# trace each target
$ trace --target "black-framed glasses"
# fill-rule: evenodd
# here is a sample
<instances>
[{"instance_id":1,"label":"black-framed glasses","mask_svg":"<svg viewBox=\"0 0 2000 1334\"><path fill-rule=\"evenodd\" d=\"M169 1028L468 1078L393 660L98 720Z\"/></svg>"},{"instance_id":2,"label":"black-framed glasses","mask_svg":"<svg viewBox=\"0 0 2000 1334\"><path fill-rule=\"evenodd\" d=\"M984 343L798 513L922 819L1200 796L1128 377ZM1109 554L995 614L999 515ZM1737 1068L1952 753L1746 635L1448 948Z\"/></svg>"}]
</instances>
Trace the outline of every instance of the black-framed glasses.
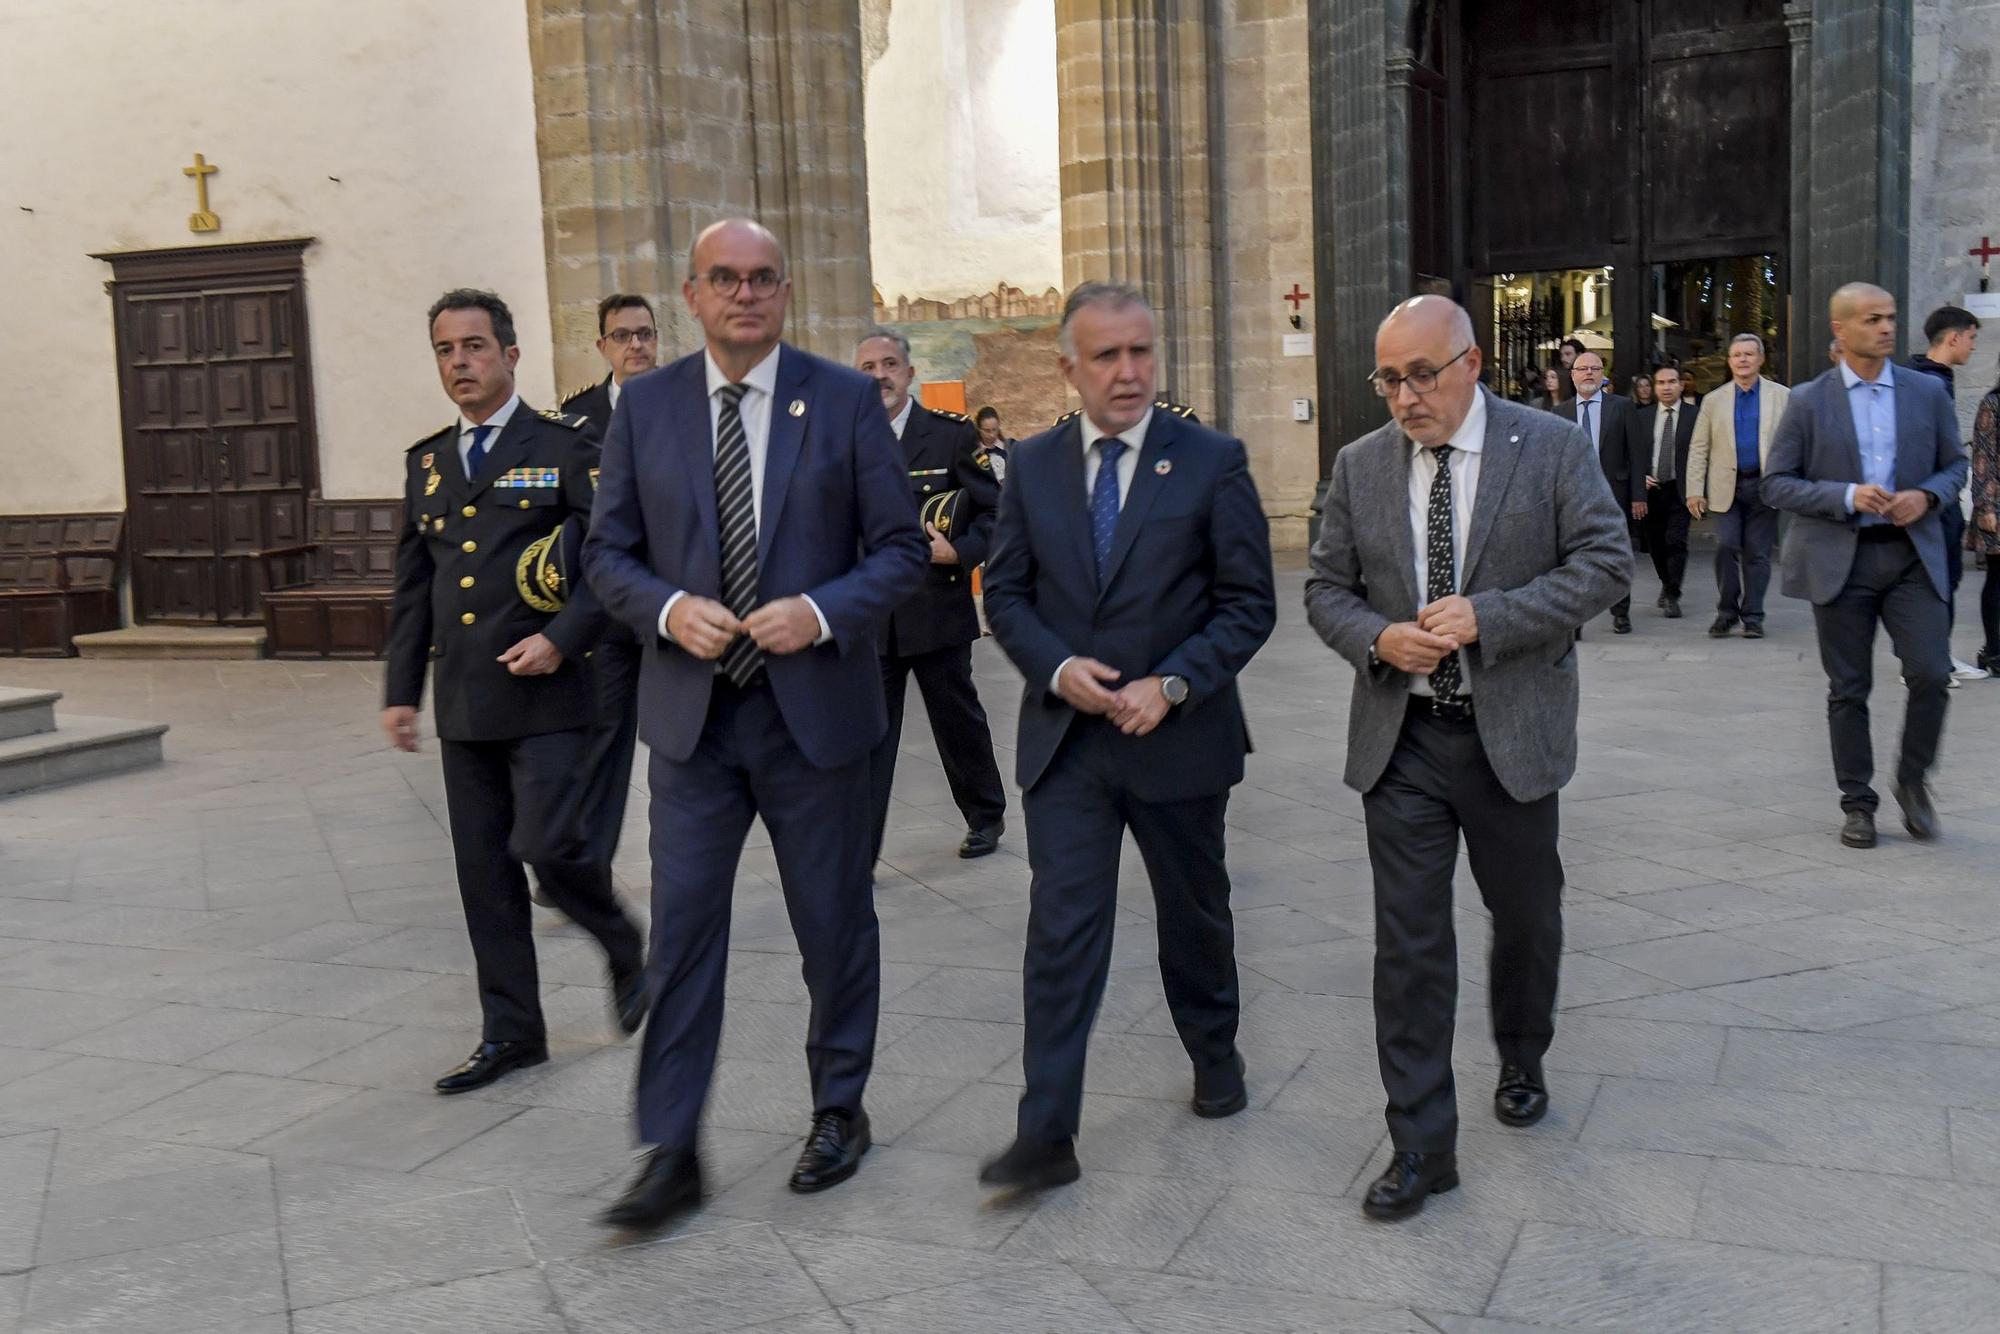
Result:
<instances>
[{"instance_id":1,"label":"black-framed glasses","mask_svg":"<svg viewBox=\"0 0 2000 1334\"><path fill-rule=\"evenodd\" d=\"M1469 344L1465 349L1442 365L1434 369L1420 369L1404 375L1378 369L1367 377L1380 397L1392 400L1406 384L1420 397L1436 389L1441 373L1470 353L1473 346Z\"/></svg>"},{"instance_id":2,"label":"black-framed glasses","mask_svg":"<svg viewBox=\"0 0 2000 1334\"><path fill-rule=\"evenodd\" d=\"M653 343L657 338L657 329L649 327L644 328L623 328L610 331L604 336L614 344L621 347L635 341L643 345Z\"/></svg>"},{"instance_id":3,"label":"black-framed glasses","mask_svg":"<svg viewBox=\"0 0 2000 1334\"><path fill-rule=\"evenodd\" d=\"M712 292L720 297L734 297L744 284L748 284L751 295L757 299L767 298L776 292L783 281L783 276L772 268L762 268L747 274L739 274L728 268L716 267L702 276Z\"/></svg>"}]
</instances>

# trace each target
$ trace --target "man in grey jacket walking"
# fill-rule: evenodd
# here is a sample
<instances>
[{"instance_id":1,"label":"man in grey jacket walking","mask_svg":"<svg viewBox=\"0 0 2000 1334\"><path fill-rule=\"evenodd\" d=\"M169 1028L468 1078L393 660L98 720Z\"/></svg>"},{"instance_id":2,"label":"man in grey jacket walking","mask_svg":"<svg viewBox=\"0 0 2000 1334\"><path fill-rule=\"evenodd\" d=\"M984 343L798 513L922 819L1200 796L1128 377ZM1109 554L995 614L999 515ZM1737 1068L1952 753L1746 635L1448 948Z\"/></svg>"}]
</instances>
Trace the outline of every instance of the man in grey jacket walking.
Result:
<instances>
[{"instance_id":1,"label":"man in grey jacket walking","mask_svg":"<svg viewBox=\"0 0 2000 1334\"><path fill-rule=\"evenodd\" d=\"M1457 981L1451 881L1461 830L1477 886L1492 916L1491 1013L1501 1066L1494 1113L1505 1125L1530 1126L1546 1113L1548 1098L1541 1062L1552 1038L1561 935L1557 792L1575 770L1578 688L1574 632L1629 592L1633 563L1625 524L1587 436L1573 423L1503 401L1480 387L1481 356L1466 311L1443 297L1422 296L1398 305L1377 331L1374 383L1394 421L1346 446L1336 458L1304 598L1312 628L1355 667L1345 780L1362 793L1375 891L1377 942L1374 985L1378 1051L1394 1155L1363 1201L1364 1214L1389 1220L1418 1212L1428 1196L1457 1186L1457 1116L1451 1057Z\"/></svg>"}]
</instances>

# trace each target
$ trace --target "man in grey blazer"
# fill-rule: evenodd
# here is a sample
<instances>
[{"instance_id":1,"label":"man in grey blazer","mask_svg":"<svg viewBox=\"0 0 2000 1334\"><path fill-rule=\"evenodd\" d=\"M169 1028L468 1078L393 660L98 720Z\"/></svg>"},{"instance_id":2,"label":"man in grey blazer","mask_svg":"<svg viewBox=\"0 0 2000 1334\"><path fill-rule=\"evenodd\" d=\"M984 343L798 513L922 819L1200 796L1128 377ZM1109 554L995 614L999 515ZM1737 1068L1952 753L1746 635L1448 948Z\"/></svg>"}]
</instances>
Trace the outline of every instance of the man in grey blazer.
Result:
<instances>
[{"instance_id":1,"label":"man in grey blazer","mask_svg":"<svg viewBox=\"0 0 2000 1334\"><path fill-rule=\"evenodd\" d=\"M1589 437L1576 424L1502 400L1480 388L1481 355L1465 311L1445 298L1425 295L1399 305L1379 327L1373 381L1394 420L1337 454L1304 595L1311 627L1355 668L1344 779L1363 794L1376 908L1375 1018L1393 1159L1365 1196L1364 1214L1385 1220L1417 1213L1428 1195L1455 1188L1457 1117L1451 1058L1457 984L1452 882L1460 831L1480 893L1492 916L1491 1013L1501 1067L1494 1112L1505 1125L1533 1125L1548 1108L1541 1060L1551 1041L1562 932L1557 793L1575 771L1578 700L1575 630L1630 592L1633 562L1624 514L1611 496Z\"/></svg>"},{"instance_id":2,"label":"man in grey blazer","mask_svg":"<svg viewBox=\"0 0 2000 1334\"><path fill-rule=\"evenodd\" d=\"M1938 821L1925 784L1943 729L1951 670L1946 602L1949 592L1940 510L1954 505L1969 473L1950 396L1934 378L1890 363L1897 343L1894 296L1874 285L1855 283L1838 288L1829 302L1833 330L1843 356L1839 364L1794 392L1771 449L1763 488L1767 502L1796 516L1782 552L1783 591L1812 602L1823 666L1829 678L1828 717L1835 771L1845 818L1840 840L1852 848L1874 847L1876 795L1869 715L1874 640L1878 623L1888 631L1908 691L1895 791L1909 833L1920 840L1935 837Z\"/></svg>"}]
</instances>

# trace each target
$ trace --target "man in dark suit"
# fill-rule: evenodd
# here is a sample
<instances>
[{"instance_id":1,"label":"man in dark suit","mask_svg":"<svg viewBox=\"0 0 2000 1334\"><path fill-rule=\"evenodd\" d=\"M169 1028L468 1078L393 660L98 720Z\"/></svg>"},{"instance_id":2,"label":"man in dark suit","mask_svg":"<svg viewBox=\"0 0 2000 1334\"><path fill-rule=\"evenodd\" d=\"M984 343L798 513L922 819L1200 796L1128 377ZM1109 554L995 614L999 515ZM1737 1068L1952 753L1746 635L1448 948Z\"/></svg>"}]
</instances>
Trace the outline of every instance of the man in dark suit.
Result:
<instances>
[{"instance_id":1,"label":"man in dark suit","mask_svg":"<svg viewBox=\"0 0 2000 1334\"><path fill-rule=\"evenodd\" d=\"M1676 619L1683 615L1680 603L1688 552L1688 536L1691 519L1681 489L1696 421L1697 410L1682 401L1683 381L1678 367L1662 363L1650 376L1655 401L1629 415L1629 450L1634 466L1643 468L1643 500L1634 510L1638 513L1641 544L1649 554L1661 584L1659 604L1667 618Z\"/></svg>"},{"instance_id":2,"label":"man in dark suit","mask_svg":"<svg viewBox=\"0 0 2000 1334\"><path fill-rule=\"evenodd\" d=\"M1242 778L1249 741L1235 679L1274 629L1275 610L1268 528L1241 442L1155 408L1154 320L1140 293L1127 286L1085 282L1068 298L1059 335L1062 369L1083 402L1081 416L1016 447L986 579L985 608L1000 644L1025 676L1016 753L1033 872L1025 966L1025 1083L1014 1144L982 1169L981 1181L1014 1188L1058 1185L1075 1179L1086 1048L1109 968L1122 839L1130 829L1154 890L1162 980L1177 1030L1193 1065L1193 1110L1202 1117L1228 1116L1246 1105L1244 1063L1234 1047L1239 1007L1223 826L1229 791Z\"/></svg>"},{"instance_id":3,"label":"man in dark suit","mask_svg":"<svg viewBox=\"0 0 2000 1334\"><path fill-rule=\"evenodd\" d=\"M406 466L405 522L398 548L381 722L394 747L417 750L416 714L429 664L457 876L474 953L484 1020L482 1042L466 1062L436 1081L439 1094L465 1093L548 1058L524 863L530 863L555 904L597 938L608 954L617 1021L625 1033L635 1032L644 1015L642 939L615 898L608 867L593 860L582 833L580 770L596 708L584 657L603 630L605 615L587 590L576 590L559 612L526 601L518 577L530 545L588 516L597 451L596 431L581 417L530 410L515 391L514 368L519 356L511 314L494 293L459 289L446 294L430 309L431 344L440 376L461 417L410 449Z\"/></svg>"},{"instance_id":4,"label":"man in dark suit","mask_svg":"<svg viewBox=\"0 0 2000 1334\"><path fill-rule=\"evenodd\" d=\"M1541 1061L1552 1039L1562 938L1558 792L1575 771L1579 690L1574 629L1628 591L1633 563L1625 518L1588 467L1595 451L1578 428L1489 394L1477 384L1481 355L1467 313L1446 298L1425 295L1399 305L1377 331L1375 384L1394 420L1337 453L1304 596L1311 627L1356 670L1348 717L1346 781L1363 795L1376 910L1375 1016L1393 1158L1365 1195L1363 1213L1382 1220L1406 1217L1458 1183L1452 1047L1458 975L1452 885L1461 831L1473 876L1491 917L1490 1012L1501 1068L1493 1103L1496 1119L1513 1127L1539 1122L1549 1103Z\"/></svg>"},{"instance_id":5,"label":"man in dark suit","mask_svg":"<svg viewBox=\"0 0 2000 1334\"><path fill-rule=\"evenodd\" d=\"M1647 459L1643 452L1637 452L1629 427L1634 410L1631 402L1605 389L1605 367L1601 354L1585 348L1576 354L1570 372L1577 396L1555 408L1556 415L1582 426L1590 439L1611 492L1621 511L1628 515L1628 525L1636 524L1646 511L1646 497L1641 480L1646 474ZM1631 633L1629 592L1610 607L1614 634Z\"/></svg>"},{"instance_id":6,"label":"man in dark suit","mask_svg":"<svg viewBox=\"0 0 2000 1334\"><path fill-rule=\"evenodd\" d=\"M1005 796L987 722L972 676L971 646L982 634L971 592L972 571L986 560L1000 490L974 424L961 414L929 410L910 394L914 371L907 338L895 329L876 327L864 333L855 348L855 367L875 380L892 427L900 439L913 499L920 510L933 497L960 492L951 533L927 523L931 564L922 587L893 612L879 639L888 725L870 760L874 858L881 856L897 758L908 679L914 675L921 691L948 786L967 827L958 856L973 859L995 852L1004 827Z\"/></svg>"},{"instance_id":7,"label":"man in dark suit","mask_svg":"<svg viewBox=\"0 0 2000 1334\"><path fill-rule=\"evenodd\" d=\"M1908 832L1917 839L1935 838L1939 823L1925 783L1942 735L1951 669L1945 602L1949 589L1940 511L1956 504L1969 470L1952 401L1935 379L1889 362L1897 344L1894 296L1870 284L1852 283L1833 293L1829 311L1843 361L1793 392L1763 472L1766 503L1795 516L1782 553L1784 592L1812 601L1822 663L1829 678L1828 715L1835 773L1845 816L1841 839L1850 848L1874 847L1877 804L1869 711L1877 625L1886 629L1901 666L1908 697L1894 791Z\"/></svg>"},{"instance_id":8,"label":"man in dark suit","mask_svg":"<svg viewBox=\"0 0 2000 1334\"><path fill-rule=\"evenodd\" d=\"M870 877L868 756L887 726L875 645L883 621L922 581L928 549L907 490L900 450L871 379L780 342L791 287L776 237L753 221L731 218L704 229L693 246L682 294L706 333L706 349L627 384L608 433L584 568L607 607L649 645L641 677L641 734L650 748L653 933L648 972L654 1000L637 1078L637 1131L649 1151L630 1190L602 1218L612 1227L653 1228L702 1197L695 1138L721 1035L731 898L744 839L757 816L768 828L812 1003L806 1045L814 1104L812 1127L790 1183L795 1191L821 1190L851 1177L871 1141L863 1096L873 1056L879 998L879 938Z\"/></svg>"}]
</instances>

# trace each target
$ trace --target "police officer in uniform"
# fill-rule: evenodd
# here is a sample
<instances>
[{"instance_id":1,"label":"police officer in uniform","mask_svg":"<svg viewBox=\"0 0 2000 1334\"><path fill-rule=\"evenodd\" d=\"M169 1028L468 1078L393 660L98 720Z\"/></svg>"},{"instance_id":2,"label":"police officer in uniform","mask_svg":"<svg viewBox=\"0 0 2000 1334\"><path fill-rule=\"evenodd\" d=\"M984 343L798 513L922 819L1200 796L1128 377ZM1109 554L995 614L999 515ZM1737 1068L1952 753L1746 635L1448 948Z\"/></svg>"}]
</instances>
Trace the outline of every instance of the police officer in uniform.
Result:
<instances>
[{"instance_id":1,"label":"police officer in uniform","mask_svg":"<svg viewBox=\"0 0 2000 1334\"><path fill-rule=\"evenodd\" d=\"M878 642L890 725L870 758L875 855L880 858L896 761L907 681L914 674L923 697L950 790L968 828L958 856L974 859L994 852L1004 828L1005 792L994 756L988 723L972 679L970 645L982 635L971 593L971 572L986 559L1000 490L974 424L961 414L928 410L910 395L914 372L907 338L895 329L879 327L868 330L855 347L855 367L876 380L890 423L902 442L913 495L921 511L927 501L955 490L961 492L953 509L930 517L931 564L922 588L894 611Z\"/></svg>"},{"instance_id":2,"label":"police officer in uniform","mask_svg":"<svg viewBox=\"0 0 2000 1334\"><path fill-rule=\"evenodd\" d=\"M597 709L584 657L602 632L605 615L580 580L562 610L539 581L523 587L562 524L587 522L594 491L597 433L582 417L537 413L522 403L513 383L518 353L510 311L493 293L461 289L446 293L430 310L431 340L440 378L462 417L408 450L404 530L398 547L382 726L398 750L418 749L416 715L428 662L458 880L474 952L484 1020L482 1041L468 1060L436 1081L439 1094L465 1093L548 1058L523 861L532 864L555 904L598 939L609 957L614 1018L624 1033L635 1032L646 1014L642 938L617 902L607 867L591 862L582 833L580 775Z\"/></svg>"},{"instance_id":3,"label":"police officer in uniform","mask_svg":"<svg viewBox=\"0 0 2000 1334\"><path fill-rule=\"evenodd\" d=\"M1172 401L1165 397L1154 399L1153 408L1158 411L1169 413L1199 425L1202 422L1192 407ZM1082 414L1082 408L1077 408L1060 415L1052 424L1052 428L1062 426Z\"/></svg>"}]
</instances>

